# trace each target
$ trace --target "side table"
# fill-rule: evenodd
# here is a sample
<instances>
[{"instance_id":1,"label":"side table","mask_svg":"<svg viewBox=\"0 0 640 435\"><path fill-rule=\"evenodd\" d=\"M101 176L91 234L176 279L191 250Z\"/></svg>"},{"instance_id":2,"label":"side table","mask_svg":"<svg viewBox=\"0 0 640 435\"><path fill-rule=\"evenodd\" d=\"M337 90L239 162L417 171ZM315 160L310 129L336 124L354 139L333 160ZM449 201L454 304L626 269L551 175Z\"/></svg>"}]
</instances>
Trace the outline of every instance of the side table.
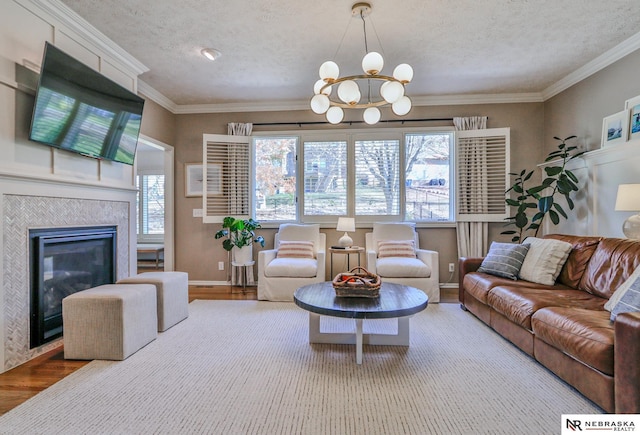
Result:
<instances>
[{"instance_id":1,"label":"side table","mask_svg":"<svg viewBox=\"0 0 640 435\"><path fill-rule=\"evenodd\" d=\"M247 272L251 271L253 274L253 267L256 261L250 261L246 263L231 262L233 270L232 275L232 282L238 282L242 283L243 291L244 292L246 288L248 279L247 276ZM234 279L236 271L240 273L239 280Z\"/></svg>"},{"instance_id":2,"label":"side table","mask_svg":"<svg viewBox=\"0 0 640 435\"><path fill-rule=\"evenodd\" d=\"M334 254L343 254L347 256L347 270L351 270L350 263L350 256L353 254L357 254L358 260L358 266L361 266L361 254L365 252L365 247L352 246L347 248L337 248L333 247L329 248L330 256L330 279L334 279L333 268L333 258Z\"/></svg>"}]
</instances>

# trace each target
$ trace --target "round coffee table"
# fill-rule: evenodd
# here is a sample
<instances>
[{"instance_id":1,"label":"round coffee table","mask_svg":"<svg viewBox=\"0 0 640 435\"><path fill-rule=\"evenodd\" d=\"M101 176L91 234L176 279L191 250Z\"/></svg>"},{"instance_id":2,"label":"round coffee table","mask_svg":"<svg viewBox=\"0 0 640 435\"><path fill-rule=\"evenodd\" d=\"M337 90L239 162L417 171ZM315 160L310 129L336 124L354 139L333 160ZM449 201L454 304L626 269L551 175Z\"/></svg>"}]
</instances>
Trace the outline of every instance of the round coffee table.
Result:
<instances>
[{"instance_id":1,"label":"round coffee table","mask_svg":"<svg viewBox=\"0 0 640 435\"><path fill-rule=\"evenodd\" d=\"M409 346L410 336L410 317L426 308L428 304L428 298L425 293L415 288L392 283L383 282L380 289L380 296L376 298L365 298L337 297L331 282L324 282L301 287L294 292L294 303L309 312L309 343L356 344L356 364L362 364L362 349L363 343L371 345L384 345ZM356 333L329 333L320 331L320 315L355 319ZM397 318L398 324L398 335L388 334L363 334L362 324L364 319L383 319L386 318Z\"/></svg>"}]
</instances>

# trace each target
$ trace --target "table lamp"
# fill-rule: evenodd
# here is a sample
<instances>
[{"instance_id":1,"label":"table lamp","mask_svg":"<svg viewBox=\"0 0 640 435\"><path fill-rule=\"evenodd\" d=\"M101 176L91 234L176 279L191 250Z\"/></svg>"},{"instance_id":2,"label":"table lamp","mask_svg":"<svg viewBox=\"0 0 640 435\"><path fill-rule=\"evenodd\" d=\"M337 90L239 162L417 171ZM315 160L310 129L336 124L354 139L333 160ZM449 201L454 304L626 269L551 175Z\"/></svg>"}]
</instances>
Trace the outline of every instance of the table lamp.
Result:
<instances>
[{"instance_id":1,"label":"table lamp","mask_svg":"<svg viewBox=\"0 0 640 435\"><path fill-rule=\"evenodd\" d=\"M620 184L618 188L615 206L615 211L631 211L640 212L640 184ZM623 225L623 232L627 238L634 239L640 239L640 214L637 213L626 219Z\"/></svg>"},{"instance_id":2,"label":"table lamp","mask_svg":"<svg viewBox=\"0 0 640 435\"><path fill-rule=\"evenodd\" d=\"M338 244L343 247L348 247L352 246L353 242L352 238L346 232L355 232L355 218L339 217L336 230L339 231L344 231L344 235L339 239Z\"/></svg>"}]
</instances>

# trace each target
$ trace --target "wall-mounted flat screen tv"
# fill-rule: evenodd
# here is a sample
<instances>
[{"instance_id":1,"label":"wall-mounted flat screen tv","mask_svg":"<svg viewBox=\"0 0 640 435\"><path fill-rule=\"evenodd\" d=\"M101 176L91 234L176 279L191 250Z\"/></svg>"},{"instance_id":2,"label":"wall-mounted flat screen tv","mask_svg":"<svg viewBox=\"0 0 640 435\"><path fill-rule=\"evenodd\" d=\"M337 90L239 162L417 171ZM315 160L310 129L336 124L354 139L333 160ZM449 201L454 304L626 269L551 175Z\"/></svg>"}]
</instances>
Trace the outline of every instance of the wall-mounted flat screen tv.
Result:
<instances>
[{"instance_id":1,"label":"wall-mounted flat screen tv","mask_svg":"<svg viewBox=\"0 0 640 435\"><path fill-rule=\"evenodd\" d=\"M136 95L65 53L51 44L46 43L29 136L31 140L91 157L111 160L132 165L134 160L141 123L144 100Z\"/></svg>"}]
</instances>

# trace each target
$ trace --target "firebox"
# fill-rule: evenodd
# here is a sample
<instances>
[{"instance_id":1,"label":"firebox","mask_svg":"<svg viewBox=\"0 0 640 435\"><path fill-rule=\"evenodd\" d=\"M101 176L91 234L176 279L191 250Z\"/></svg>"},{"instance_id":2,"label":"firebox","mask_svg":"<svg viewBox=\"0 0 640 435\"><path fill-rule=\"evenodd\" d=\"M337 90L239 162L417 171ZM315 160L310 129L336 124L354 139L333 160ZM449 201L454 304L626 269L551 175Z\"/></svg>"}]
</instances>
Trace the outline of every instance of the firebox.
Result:
<instances>
[{"instance_id":1,"label":"firebox","mask_svg":"<svg viewBox=\"0 0 640 435\"><path fill-rule=\"evenodd\" d=\"M30 323L30 347L34 348L57 338L63 334L62 310L62 299L70 294L100 285L114 283L116 279L116 240L116 226L100 226L98 227L85 227L34 229L29 230L31 286Z\"/></svg>"}]
</instances>

